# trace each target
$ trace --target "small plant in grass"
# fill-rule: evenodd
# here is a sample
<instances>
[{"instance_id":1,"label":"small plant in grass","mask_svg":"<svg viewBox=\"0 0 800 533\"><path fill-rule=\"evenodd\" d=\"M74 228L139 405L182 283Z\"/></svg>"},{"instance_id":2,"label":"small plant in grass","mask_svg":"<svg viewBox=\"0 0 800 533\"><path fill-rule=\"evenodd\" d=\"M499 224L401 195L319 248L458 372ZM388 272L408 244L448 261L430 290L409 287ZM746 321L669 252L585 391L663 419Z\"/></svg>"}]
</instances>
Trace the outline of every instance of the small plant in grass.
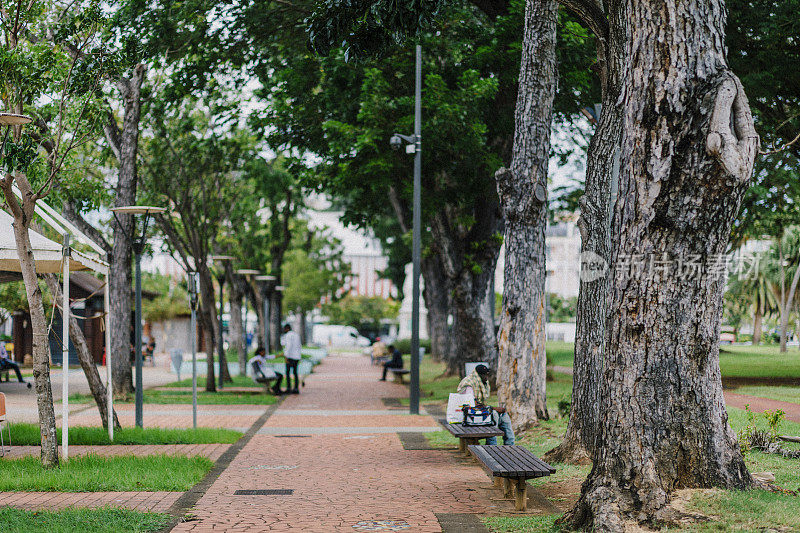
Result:
<instances>
[{"instance_id":1,"label":"small plant in grass","mask_svg":"<svg viewBox=\"0 0 800 533\"><path fill-rule=\"evenodd\" d=\"M767 422L769 429L769 433L773 442L777 440L780 433L780 429L785 417L785 412L780 409L774 410L767 410L762 413Z\"/></svg>"},{"instance_id":2,"label":"small plant in grass","mask_svg":"<svg viewBox=\"0 0 800 533\"><path fill-rule=\"evenodd\" d=\"M737 437L742 454L746 457L751 451L750 441L752 436L756 430L756 418L755 413L752 412L749 404L745 404L745 408L747 419L747 424L737 432Z\"/></svg>"},{"instance_id":3,"label":"small plant in grass","mask_svg":"<svg viewBox=\"0 0 800 533\"><path fill-rule=\"evenodd\" d=\"M558 409L559 415L563 418L568 418L571 410L571 397L566 397L559 400L558 405Z\"/></svg>"}]
</instances>

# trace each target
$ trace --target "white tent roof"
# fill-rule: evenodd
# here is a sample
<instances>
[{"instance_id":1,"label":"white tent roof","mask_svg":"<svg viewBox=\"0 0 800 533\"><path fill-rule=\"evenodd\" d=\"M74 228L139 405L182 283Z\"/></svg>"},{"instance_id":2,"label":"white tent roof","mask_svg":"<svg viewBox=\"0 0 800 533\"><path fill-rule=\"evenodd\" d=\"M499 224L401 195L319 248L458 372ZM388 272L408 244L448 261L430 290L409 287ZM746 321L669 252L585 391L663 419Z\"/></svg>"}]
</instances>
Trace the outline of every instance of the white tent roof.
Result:
<instances>
[{"instance_id":1,"label":"white tent roof","mask_svg":"<svg viewBox=\"0 0 800 533\"><path fill-rule=\"evenodd\" d=\"M30 239L36 264L36 273L58 273L62 271L62 245L43 236L33 230L29 230ZM0 271L15 272L21 271L12 224L14 217L0 209ZM71 250L70 271L91 270L102 273L107 273L107 264L98 258L77 251Z\"/></svg>"}]
</instances>

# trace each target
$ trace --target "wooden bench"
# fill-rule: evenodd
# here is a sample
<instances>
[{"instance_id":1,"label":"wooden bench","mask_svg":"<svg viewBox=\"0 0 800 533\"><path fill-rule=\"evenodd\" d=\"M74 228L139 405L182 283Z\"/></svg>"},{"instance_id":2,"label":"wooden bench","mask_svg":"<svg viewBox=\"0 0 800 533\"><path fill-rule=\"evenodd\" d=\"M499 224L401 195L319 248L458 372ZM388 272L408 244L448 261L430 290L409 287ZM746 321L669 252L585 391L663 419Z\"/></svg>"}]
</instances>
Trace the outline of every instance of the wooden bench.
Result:
<instances>
[{"instance_id":1,"label":"wooden bench","mask_svg":"<svg viewBox=\"0 0 800 533\"><path fill-rule=\"evenodd\" d=\"M485 426L481 427L465 426L459 423L450 424L444 419L438 420L451 434L459 439L459 450L464 454L469 455L467 448L468 445L478 445L481 439L503 436L503 432L495 426Z\"/></svg>"},{"instance_id":2,"label":"wooden bench","mask_svg":"<svg viewBox=\"0 0 800 533\"><path fill-rule=\"evenodd\" d=\"M542 461L527 449L519 446L473 445L469 445L468 450L481 464L488 474L495 478L495 484L499 486L498 480L502 480L505 497L510 499L515 492L515 509L524 512L527 508L527 479L548 476L555 473L555 469Z\"/></svg>"},{"instance_id":3,"label":"wooden bench","mask_svg":"<svg viewBox=\"0 0 800 533\"><path fill-rule=\"evenodd\" d=\"M394 377L394 381L403 384L404 382L403 377L411 371L407 369L397 368L388 368L393 373Z\"/></svg>"}]
</instances>

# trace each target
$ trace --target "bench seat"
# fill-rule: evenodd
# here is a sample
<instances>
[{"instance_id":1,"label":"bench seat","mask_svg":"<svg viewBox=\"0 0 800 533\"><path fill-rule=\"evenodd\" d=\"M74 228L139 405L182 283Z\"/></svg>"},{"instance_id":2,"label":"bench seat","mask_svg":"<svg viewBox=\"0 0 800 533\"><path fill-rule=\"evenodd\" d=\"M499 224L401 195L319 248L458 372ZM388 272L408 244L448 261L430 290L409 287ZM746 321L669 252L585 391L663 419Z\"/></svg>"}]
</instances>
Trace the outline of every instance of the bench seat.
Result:
<instances>
[{"instance_id":1,"label":"bench seat","mask_svg":"<svg viewBox=\"0 0 800 533\"><path fill-rule=\"evenodd\" d=\"M410 373L410 370L406 369L398 368L388 368L393 373L395 382L404 383L404 376Z\"/></svg>"},{"instance_id":2,"label":"bench seat","mask_svg":"<svg viewBox=\"0 0 800 533\"><path fill-rule=\"evenodd\" d=\"M469 445L468 450L481 464L485 471L492 476L503 480L506 497L510 497L512 490L512 481L516 481L515 491L516 510L524 512L527 508L527 479L549 476L557 471L537 457L526 448L518 446Z\"/></svg>"},{"instance_id":3,"label":"bench seat","mask_svg":"<svg viewBox=\"0 0 800 533\"><path fill-rule=\"evenodd\" d=\"M459 450L469 456L467 445L478 445L481 439L503 436L503 432L495 426L485 426L481 427L467 426L466 427L459 423L452 424L447 423L446 419L440 419L439 421L451 434L459 439Z\"/></svg>"}]
</instances>

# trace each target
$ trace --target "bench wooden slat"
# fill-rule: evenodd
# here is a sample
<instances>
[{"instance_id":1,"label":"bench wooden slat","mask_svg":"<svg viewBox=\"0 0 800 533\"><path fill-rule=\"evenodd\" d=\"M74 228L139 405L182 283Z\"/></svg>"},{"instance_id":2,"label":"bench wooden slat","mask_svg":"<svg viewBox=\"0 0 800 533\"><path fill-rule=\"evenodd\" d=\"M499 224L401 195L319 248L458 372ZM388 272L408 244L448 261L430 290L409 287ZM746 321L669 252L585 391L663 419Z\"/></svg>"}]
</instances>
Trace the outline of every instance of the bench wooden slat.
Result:
<instances>
[{"instance_id":1,"label":"bench wooden slat","mask_svg":"<svg viewBox=\"0 0 800 533\"><path fill-rule=\"evenodd\" d=\"M487 438L491 437L502 436L504 433L494 426L487 426L481 427L469 426L465 427L459 423L453 424L447 423L446 419L440 419L439 422L454 436L461 438Z\"/></svg>"},{"instance_id":2,"label":"bench wooden slat","mask_svg":"<svg viewBox=\"0 0 800 533\"><path fill-rule=\"evenodd\" d=\"M550 474L550 469L544 467L536 457L526 449L512 445L512 450L510 450L520 462L522 464L526 466L528 474L533 474L537 477L541 477Z\"/></svg>"},{"instance_id":3,"label":"bench wooden slat","mask_svg":"<svg viewBox=\"0 0 800 533\"><path fill-rule=\"evenodd\" d=\"M500 446L470 445L469 450L492 472L494 476L519 478L526 479L550 475L555 472L553 468L539 459L528 450L517 446ZM486 457L491 459L491 466L483 461Z\"/></svg>"},{"instance_id":4,"label":"bench wooden slat","mask_svg":"<svg viewBox=\"0 0 800 533\"><path fill-rule=\"evenodd\" d=\"M503 468L486 450L479 447L479 445L470 445L469 449L489 474L496 476L496 472L501 472Z\"/></svg>"}]
</instances>

